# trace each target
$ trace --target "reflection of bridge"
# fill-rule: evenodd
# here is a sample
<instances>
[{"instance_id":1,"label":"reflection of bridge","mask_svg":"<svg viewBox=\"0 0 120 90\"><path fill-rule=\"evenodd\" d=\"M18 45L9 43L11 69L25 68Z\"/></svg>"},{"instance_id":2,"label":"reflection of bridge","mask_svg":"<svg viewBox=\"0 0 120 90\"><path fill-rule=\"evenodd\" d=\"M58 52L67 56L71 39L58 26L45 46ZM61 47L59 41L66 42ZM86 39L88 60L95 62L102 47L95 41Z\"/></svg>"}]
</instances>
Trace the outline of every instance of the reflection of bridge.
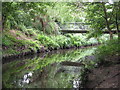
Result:
<instances>
[{"instance_id":1,"label":"reflection of bridge","mask_svg":"<svg viewBox=\"0 0 120 90\"><path fill-rule=\"evenodd\" d=\"M91 23L87 23L75 22L67 22L63 24L59 24L58 22L59 27L60 25L61 31L61 32L66 33L87 33L91 31L90 24ZM102 31L103 33L108 34L109 34L109 31ZM113 34L117 33L116 30L113 30L112 32Z\"/></svg>"}]
</instances>

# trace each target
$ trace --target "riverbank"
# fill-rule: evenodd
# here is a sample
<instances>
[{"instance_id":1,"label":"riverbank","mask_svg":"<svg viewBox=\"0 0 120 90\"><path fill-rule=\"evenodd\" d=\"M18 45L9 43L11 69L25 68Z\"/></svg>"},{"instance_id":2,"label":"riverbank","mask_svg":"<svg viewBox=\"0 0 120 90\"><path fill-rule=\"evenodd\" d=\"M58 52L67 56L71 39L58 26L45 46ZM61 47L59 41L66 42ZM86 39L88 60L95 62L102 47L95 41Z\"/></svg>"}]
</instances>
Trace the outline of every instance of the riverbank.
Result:
<instances>
[{"instance_id":1,"label":"riverbank","mask_svg":"<svg viewBox=\"0 0 120 90\"><path fill-rule=\"evenodd\" d=\"M104 45L99 46L96 50L95 56L96 56L98 60L97 61L97 65L98 63L97 67L91 68L86 68L88 69L88 73L87 71L86 74L87 79L84 87L87 88L120 88L120 81L119 83L120 75L120 44L118 39L116 39L114 40L112 42L112 40L108 42Z\"/></svg>"},{"instance_id":2,"label":"riverbank","mask_svg":"<svg viewBox=\"0 0 120 90\"><path fill-rule=\"evenodd\" d=\"M45 53L53 51L55 50L57 49L55 49L49 49L51 50L47 49L46 50L44 49L39 49L41 50L37 50L37 52L33 51L23 52L19 54L15 54L6 56L3 56L3 64L6 62L10 62L12 58L16 59L26 56L24 57L29 56L30 56L34 54L41 53ZM83 49L81 48L87 48L100 45L100 43L96 44L94 44L82 46L75 47L77 46L71 47L67 47L59 49L56 50L59 50L57 51L64 49L74 49L72 48L77 49L81 49L79 48Z\"/></svg>"},{"instance_id":3,"label":"riverbank","mask_svg":"<svg viewBox=\"0 0 120 90\"><path fill-rule=\"evenodd\" d=\"M57 85L53 85L54 88L56 87L60 87L59 85L63 85L62 87L68 87L72 88L72 84L73 82L77 82L74 84L77 85L76 83L79 82L79 87L91 88L91 86L96 89L99 84L104 86L100 88L105 88L109 86L106 86L107 83L111 86L109 87L113 87L117 85L118 84L117 80L119 73L119 62L117 58L117 56L112 55L105 55L106 57L106 59L102 56L99 57L103 57L104 62L100 63L96 62L96 63L93 62L97 60L94 50L97 50L98 47L95 49L91 47L90 48L82 47L87 49L76 49L74 47L72 52L70 49L65 49L53 50L49 52L46 53L46 52L42 55L41 55L42 53L37 56L34 56L37 54L32 54L25 57L32 56L35 58L30 58L30 57L24 60L23 58L23 60L16 58L11 59L12 62L3 64L4 70L3 68L4 73L6 71L6 75L5 74L4 77L4 84L6 87L6 84L11 85L11 83L9 83L9 79L14 78L12 77L22 78L26 73L33 72L33 74L34 74L32 78L30 78L30 84L27 85L34 88L34 83L38 81L38 78L42 78L39 81L43 80L43 82L46 81L46 86L41 85L37 85L37 87L51 87L52 85L51 83L49 84L47 83L51 82L53 82ZM68 78L72 73L73 75L70 79ZM15 78L13 79L16 79L12 81L20 82ZM17 72L21 73L20 75L15 73L19 73ZM64 85L62 83L63 81L65 82ZM56 84L57 81L57 83L59 82L61 84ZM64 76L64 78L61 78L61 76ZM6 76L7 75L8 78L6 78ZM17 83L13 83L16 84L17 86ZM71 84L70 86L67 85ZM99 48L101 46L100 44ZM39 73L36 72L40 71L39 72ZM114 54L117 55L119 54ZM48 81L51 80L53 81ZM33 86L30 85L32 84ZM111 85L115 84L112 86ZM53 51L53 55L52 53ZM53 71L52 69L53 67ZM12 73L11 71L12 69ZM8 73L9 71L9 75ZM14 73L14 77L13 75ZM92 82L92 86L91 84Z\"/></svg>"},{"instance_id":4,"label":"riverbank","mask_svg":"<svg viewBox=\"0 0 120 90\"><path fill-rule=\"evenodd\" d=\"M76 36L75 36L71 34L61 35L61 34L56 36L54 35L39 34L35 33L27 35L24 33L20 31L14 30L10 30L8 31L4 31L3 34L3 63L8 61L8 62L13 60L11 59L17 59L26 56L31 56L37 53L43 53L50 52L54 50L66 49L77 48L85 48L93 46L100 45L100 42L99 42L93 38L92 39L88 39L84 38L84 35ZM116 40L110 41L112 43L109 43L103 44L102 48L99 48L97 49L98 53L95 52L94 54L98 56L99 58L98 62L94 62L90 60L94 59L90 57L91 59L87 61L86 60L82 62L85 66L85 70L84 68L83 73L82 79L83 78L82 83L84 87L88 88L93 87L93 88L105 86L107 82L112 85L109 86L108 84L108 87L117 87L116 75L118 78L119 73L119 69L117 72L112 72L119 68L119 62L112 64L111 63L116 58L111 57L113 60L109 61L110 65L108 68L107 68L104 65L108 64L108 61L106 62L105 58L106 56L106 59L109 60L108 55L117 55L117 45L119 45ZM95 67L96 63L100 64L99 65L96 69ZM108 79L109 75L111 75L110 78ZM92 85L90 84L91 82L92 80ZM105 79L101 79L102 77ZM110 80L111 81L107 81L107 80ZM114 83L114 86L110 86L113 85ZM106 69L108 70L107 72ZM93 72L91 73L88 72ZM102 73L103 75L100 74ZM102 56L102 60L101 58ZM99 77L100 79L98 79Z\"/></svg>"},{"instance_id":5,"label":"riverbank","mask_svg":"<svg viewBox=\"0 0 120 90\"><path fill-rule=\"evenodd\" d=\"M87 79L86 83L84 87L87 88L120 88L120 81L119 83L120 75L120 62L119 60L120 56L112 55L114 56L110 56L107 58L105 58L105 62L107 62L103 64L98 67L99 68L90 69L89 73L90 71L90 73L87 74Z\"/></svg>"},{"instance_id":6,"label":"riverbank","mask_svg":"<svg viewBox=\"0 0 120 90\"><path fill-rule=\"evenodd\" d=\"M98 45L99 43L96 39L92 38L94 39L86 39L85 36L80 34L81 35L76 35L76 36L69 34L65 35L61 35L61 34L56 36L54 35L48 36L50 35L42 34L35 32L31 34L29 34L29 35L24 32L22 32L18 30L7 30L9 31L5 30L7 31L3 31L3 39L2 43L3 53L3 57L4 61L5 59L14 58L12 57L17 58L18 58L22 56L30 55L36 53L48 52L52 50L64 49L77 48L82 48L90 46ZM29 32L31 31L32 33L32 30L29 30Z\"/></svg>"}]
</instances>

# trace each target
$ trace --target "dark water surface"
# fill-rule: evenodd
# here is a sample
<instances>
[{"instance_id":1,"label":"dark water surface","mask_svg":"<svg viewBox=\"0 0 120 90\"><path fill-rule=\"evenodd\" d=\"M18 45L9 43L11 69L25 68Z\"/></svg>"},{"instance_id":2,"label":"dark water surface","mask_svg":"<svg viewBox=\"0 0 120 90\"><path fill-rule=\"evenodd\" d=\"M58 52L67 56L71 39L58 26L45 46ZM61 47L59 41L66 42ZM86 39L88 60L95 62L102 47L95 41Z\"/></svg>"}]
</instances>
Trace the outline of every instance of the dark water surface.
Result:
<instances>
[{"instance_id":1,"label":"dark water surface","mask_svg":"<svg viewBox=\"0 0 120 90\"><path fill-rule=\"evenodd\" d=\"M96 48L97 47L89 47L91 48L77 49L70 49L51 51L52 52L37 55L33 55L33 57L31 58L22 58L18 60L16 59L15 61L13 58L13 61L8 63L3 64L3 85L4 88L69 88L78 87L81 82L80 83L81 77L81 70L83 67L84 66L67 65L61 64L62 62L67 61L80 63L82 61L88 59L94 59L93 54ZM91 58L86 58L89 57Z\"/></svg>"}]
</instances>

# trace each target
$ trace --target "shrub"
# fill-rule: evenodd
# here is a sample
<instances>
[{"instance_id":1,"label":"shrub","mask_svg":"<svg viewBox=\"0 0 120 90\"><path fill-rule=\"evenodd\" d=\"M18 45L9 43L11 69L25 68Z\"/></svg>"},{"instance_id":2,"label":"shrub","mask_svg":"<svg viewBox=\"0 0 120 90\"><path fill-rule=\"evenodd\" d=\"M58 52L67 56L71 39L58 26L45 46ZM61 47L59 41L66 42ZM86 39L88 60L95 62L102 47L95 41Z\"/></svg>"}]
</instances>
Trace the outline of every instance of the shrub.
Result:
<instances>
[{"instance_id":1,"label":"shrub","mask_svg":"<svg viewBox=\"0 0 120 90\"><path fill-rule=\"evenodd\" d=\"M96 52L97 59L98 57L101 61L102 60L107 57L111 55L117 55L119 52L120 48L120 44L117 39L112 39L114 40L110 40L105 43L107 44L104 44L98 47L95 52Z\"/></svg>"}]
</instances>

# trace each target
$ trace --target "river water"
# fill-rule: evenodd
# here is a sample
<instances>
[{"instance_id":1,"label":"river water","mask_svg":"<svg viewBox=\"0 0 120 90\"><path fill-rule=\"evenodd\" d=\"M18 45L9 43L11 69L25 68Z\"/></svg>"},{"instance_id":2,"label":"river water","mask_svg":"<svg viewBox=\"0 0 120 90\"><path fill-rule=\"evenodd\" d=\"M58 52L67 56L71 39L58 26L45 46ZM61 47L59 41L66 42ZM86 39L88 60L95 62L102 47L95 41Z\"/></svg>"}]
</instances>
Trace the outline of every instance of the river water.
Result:
<instances>
[{"instance_id":1,"label":"river water","mask_svg":"<svg viewBox=\"0 0 120 90\"><path fill-rule=\"evenodd\" d=\"M12 59L12 61L7 63L3 64L2 69L3 69L2 76L3 87L6 88L73 88L82 87L80 86L81 80L81 71L83 67L82 65L80 66L66 64L65 66L64 62L66 61L71 62L75 62L79 63L82 61L89 59L93 60L94 59L93 54L96 48L97 47L89 47L91 48L77 49L71 49L57 50L45 53L30 56L29 58L25 58L25 57L18 59ZM86 58L89 57L91 58ZM64 64L61 64L62 63Z\"/></svg>"}]
</instances>

